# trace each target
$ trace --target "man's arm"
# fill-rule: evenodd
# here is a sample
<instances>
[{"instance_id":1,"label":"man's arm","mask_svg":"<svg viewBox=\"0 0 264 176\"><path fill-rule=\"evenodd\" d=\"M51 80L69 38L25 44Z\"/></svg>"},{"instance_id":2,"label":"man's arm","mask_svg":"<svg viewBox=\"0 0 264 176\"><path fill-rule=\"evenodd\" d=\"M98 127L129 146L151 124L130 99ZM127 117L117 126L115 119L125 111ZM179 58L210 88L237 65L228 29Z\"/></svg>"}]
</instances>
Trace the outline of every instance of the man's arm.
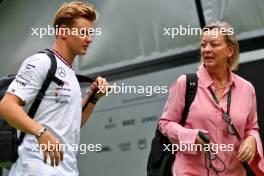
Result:
<instances>
[{"instance_id":1,"label":"man's arm","mask_svg":"<svg viewBox=\"0 0 264 176\"><path fill-rule=\"evenodd\" d=\"M90 102L89 102L87 106L82 113L81 123L81 127L83 127L85 123L86 123L90 116L95 106L95 104L94 104ZM92 94L93 93L91 93L87 94L83 99L82 102L82 106L86 105L85 104L88 100Z\"/></svg>"},{"instance_id":2,"label":"man's arm","mask_svg":"<svg viewBox=\"0 0 264 176\"><path fill-rule=\"evenodd\" d=\"M35 121L29 117L23 109L21 105L23 104L23 102L20 98L15 95L8 93L6 93L6 94L0 102L0 114L9 124L15 128L19 129L19 130L36 136L36 135L40 130L44 128L43 126ZM42 136L37 137L38 143L46 146L45 148L47 149L48 144L59 145L59 141L58 140L53 134L48 131L44 131L41 135ZM56 165L56 166L60 163L58 162L63 160L63 151L59 151L55 149L56 150L50 151L46 150L41 152L45 153L44 154L44 161L46 164L47 160L48 154L50 155L51 165L52 166Z\"/></svg>"},{"instance_id":3,"label":"man's arm","mask_svg":"<svg viewBox=\"0 0 264 176\"><path fill-rule=\"evenodd\" d=\"M82 102L82 106L86 105L85 104L91 96L92 96L93 92L98 90L97 87L100 87L100 93L99 91L95 93L95 99L98 100L103 96L106 94L107 89L110 89L109 84L105 79L101 77L97 77L96 81L91 85L91 92L90 92L83 98ZM90 102L89 102L86 108L83 110L82 114L81 123L81 127L83 127L85 123L86 123L90 116L95 106L95 101L94 103Z\"/></svg>"},{"instance_id":4,"label":"man's arm","mask_svg":"<svg viewBox=\"0 0 264 176\"><path fill-rule=\"evenodd\" d=\"M3 97L3 98L0 103L0 113L3 118L12 126L26 133L29 133L34 135L36 134L38 130L39 130L44 126L42 126L33 120L26 114L21 105L23 104L22 100L15 95L8 93Z\"/></svg>"}]
</instances>

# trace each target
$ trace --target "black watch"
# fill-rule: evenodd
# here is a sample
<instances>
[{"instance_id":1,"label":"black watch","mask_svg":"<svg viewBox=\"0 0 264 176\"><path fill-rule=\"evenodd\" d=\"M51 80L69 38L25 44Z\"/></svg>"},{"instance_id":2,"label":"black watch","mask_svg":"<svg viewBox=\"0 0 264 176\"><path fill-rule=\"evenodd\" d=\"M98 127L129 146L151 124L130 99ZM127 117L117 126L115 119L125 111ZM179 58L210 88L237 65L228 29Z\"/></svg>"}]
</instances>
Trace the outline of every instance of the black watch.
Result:
<instances>
[{"instance_id":1,"label":"black watch","mask_svg":"<svg viewBox=\"0 0 264 176\"><path fill-rule=\"evenodd\" d=\"M89 99L89 101L90 103L95 104L96 104L98 100L95 95L93 96Z\"/></svg>"}]
</instances>

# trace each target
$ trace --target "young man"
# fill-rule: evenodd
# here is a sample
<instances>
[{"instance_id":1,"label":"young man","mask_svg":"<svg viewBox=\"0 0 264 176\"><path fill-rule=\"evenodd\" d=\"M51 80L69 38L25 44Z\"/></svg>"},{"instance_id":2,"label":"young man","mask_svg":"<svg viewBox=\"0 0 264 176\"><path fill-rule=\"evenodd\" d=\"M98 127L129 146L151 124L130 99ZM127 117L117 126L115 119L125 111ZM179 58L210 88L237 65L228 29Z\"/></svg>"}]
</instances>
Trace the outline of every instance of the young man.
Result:
<instances>
[{"instance_id":1,"label":"young man","mask_svg":"<svg viewBox=\"0 0 264 176\"><path fill-rule=\"evenodd\" d=\"M40 88L52 63L46 54L39 53L27 58L19 69L16 79L11 84L5 96L0 103L0 113L11 125L20 130L26 132L23 142L19 147L19 157L10 172L11 176L29 175L34 176L77 176L78 174L76 155L78 151L73 146L79 145L80 129L85 123L89 117L95 105L97 99L105 94L97 93L82 114L82 106L96 89L99 85L101 90L105 90L108 85L107 81L103 77L98 77L91 87L91 90L82 101L81 96L80 87L74 72L72 69L72 64L76 55L82 55L86 54L88 46L92 42L92 38L89 32L93 26L93 22L96 18L96 12L93 6L87 3L75 2L70 2L62 5L55 15L54 20L54 27L59 28L59 34L57 34L54 44L51 50L56 57L57 63L57 71L55 75L60 79L64 81L63 87L58 86L55 82L52 82L47 90L33 121L27 114L21 106L33 100ZM67 144L65 148L57 147L61 144ZM48 146L58 146L54 148Z\"/></svg>"}]
</instances>

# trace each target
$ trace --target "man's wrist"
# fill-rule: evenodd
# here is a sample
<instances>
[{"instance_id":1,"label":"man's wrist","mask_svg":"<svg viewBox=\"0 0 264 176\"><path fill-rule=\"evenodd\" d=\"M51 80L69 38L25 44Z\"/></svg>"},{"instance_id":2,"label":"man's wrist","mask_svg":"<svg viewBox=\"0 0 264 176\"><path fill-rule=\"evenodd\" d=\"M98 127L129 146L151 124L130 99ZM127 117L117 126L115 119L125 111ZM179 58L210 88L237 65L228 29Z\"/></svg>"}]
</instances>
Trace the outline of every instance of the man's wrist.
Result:
<instances>
[{"instance_id":1,"label":"man's wrist","mask_svg":"<svg viewBox=\"0 0 264 176\"><path fill-rule=\"evenodd\" d=\"M97 102L100 98L99 94L97 93L98 89L94 90L91 90L87 92L88 98L89 96L88 100L89 102L88 103L94 104L98 103ZM93 92L94 91L96 92Z\"/></svg>"},{"instance_id":2,"label":"man's wrist","mask_svg":"<svg viewBox=\"0 0 264 176\"><path fill-rule=\"evenodd\" d=\"M38 138L42 136L47 130L47 128L43 127L35 133L35 137Z\"/></svg>"},{"instance_id":3,"label":"man's wrist","mask_svg":"<svg viewBox=\"0 0 264 176\"><path fill-rule=\"evenodd\" d=\"M97 93L95 93L92 95L91 96L89 100L90 103L95 104L96 104L100 97L97 96Z\"/></svg>"}]
</instances>

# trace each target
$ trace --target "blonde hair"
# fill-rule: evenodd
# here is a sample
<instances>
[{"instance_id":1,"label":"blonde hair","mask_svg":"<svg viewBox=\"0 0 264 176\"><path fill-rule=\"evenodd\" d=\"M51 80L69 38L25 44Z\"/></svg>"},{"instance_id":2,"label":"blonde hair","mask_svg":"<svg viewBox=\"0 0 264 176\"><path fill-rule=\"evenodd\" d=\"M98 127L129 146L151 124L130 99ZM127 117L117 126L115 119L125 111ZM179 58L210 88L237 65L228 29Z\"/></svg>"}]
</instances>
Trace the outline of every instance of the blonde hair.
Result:
<instances>
[{"instance_id":1,"label":"blonde hair","mask_svg":"<svg viewBox=\"0 0 264 176\"><path fill-rule=\"evenodd\" d=\"M236 35L232 26L227 22L223 21L224 22L216 21L217 22L213 22L207 25L203 28L203 32L210 30L210 31L216 28L219 30L227 31L224 33L225 39L225 41L228 46L233 46L234 48L234 54L229 58L228 59L228 65L231 70L236 70L238 66L239 62L239 47Z\"/></svg>"},{"instance_id":2,"label":"blonde hair","mask_svg":"<svg viewBox=\"0 0 264 176\"><path fill-rule=\"evenodd\" d=\"M92 21L96 20L97 16L98 16L94 6L88 3L73 1L75 2L65 3L59 8L55 14L53 21L54 28L58 27L58 28L62 25L67 25L65 26L71 27L74 23L74 19L76 18L83 17L88 20L91 21Z\"/></svg>"}]
</instances>

